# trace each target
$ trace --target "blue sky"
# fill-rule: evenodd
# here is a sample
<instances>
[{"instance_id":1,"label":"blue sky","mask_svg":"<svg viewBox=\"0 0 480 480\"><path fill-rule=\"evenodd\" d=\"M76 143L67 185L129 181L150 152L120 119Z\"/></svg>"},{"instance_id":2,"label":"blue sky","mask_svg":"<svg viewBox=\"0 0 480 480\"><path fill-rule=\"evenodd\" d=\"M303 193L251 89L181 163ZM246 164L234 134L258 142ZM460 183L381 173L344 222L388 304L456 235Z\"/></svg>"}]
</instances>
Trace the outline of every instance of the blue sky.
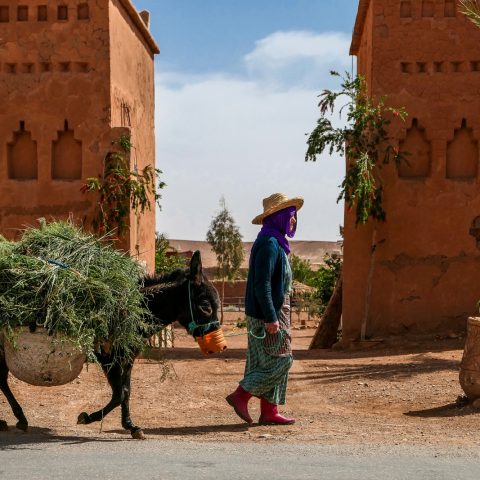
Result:
<instances>
[{"instance_id":1,"label":"blue sky","mask_svg":"<svg viewBox=\"0 0 480 480\"><path fill-rule=\"evenodd\" d=\"M259 228L249 223L261 210L261 199L276 191L305 198L305 205L299 216L298 240L336 240L342 219L342 206L335 204L343 170L343 159L325 157L314 163L304 163L305 133L312 129L318 116L317 95L325 88L335 87L329 76L329 69L351 70L351 59L347 53L359 0L134 0L135 7L151 11L151 30L162 51L156 59L156 112L157 166L163 170L167 188L163 191L162 210L157 216L157 230L171 238L204 240L211 220L218 210L220 197L224 196L228 207L246 240L254 239Z\"/></svg>"}]
</instances>

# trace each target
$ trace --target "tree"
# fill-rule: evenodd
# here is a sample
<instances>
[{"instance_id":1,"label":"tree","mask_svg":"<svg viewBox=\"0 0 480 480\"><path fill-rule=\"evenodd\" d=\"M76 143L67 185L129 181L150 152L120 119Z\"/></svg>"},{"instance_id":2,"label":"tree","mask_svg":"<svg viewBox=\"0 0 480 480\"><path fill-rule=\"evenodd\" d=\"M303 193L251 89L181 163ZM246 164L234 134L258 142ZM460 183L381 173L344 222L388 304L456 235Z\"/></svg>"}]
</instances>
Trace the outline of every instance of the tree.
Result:
<instances>
[{"instance_id":1,"label":"tree","mask_svg":"<svg viewBox=\"0 0 480 480\"><path fill-rule=\"evenodd\" d=\"M157 232L155 242L155 273L160 274L160 275L169 273L177 269L184 269L187 265L187 259L175 253L168 254L168 250L170 247L168 239L165 234L161 234Z\"/></svg>"},{"instance_id":2,"label":"tree","mask_svg":"<svg viewBox=\"0 0 480 480\"><path fill-rule=\"evenodd\" d=\"M477 0L460 0L459 3L461 7L461 12L465 15L478 27L480 27L480 2Z\"/></svg>"},{"instance_id":3,"label":"tree","mask_svg":"<svg viewBox=\"0 0 480 480\"><path fill-rule=\"evenodd\" d=\"M292 253L290 256L290 262L292 271L292 275L293 279L303 284L311 286L310 283L312 279L314 273L312 270L311 265L309 260L305 260L296 255Z\"/></svg>"},{"instance_id":4,"label":"tree","mask_svg":"<svg viewBox=\"0 0 480 480\"><path fill-rule=\"evenodd\" d=\"M81 188L81 192L85 194L96 191L98 197L92 225L95 231L100 235L110 234L115 230L117 237L124 237L129 227L129 215L131 210L138 216L143 214L147 210L152 210L151 199L160 207L161 194L159 193L166 185L160 178L161 171L147 164L140 172L135 166L133 172L130 168L130 157L133 147L129 136L123 134L119 139L111 144L116 147L116 151L108 152L104 160L104 172L97 177L91 177L87 178Z\"/></svg>"},{"instance_id":5,"label":"tree","mask_svg":"<svg viewBox=\"0 0 480 480\"><path fill-rule=\"evenodd\" d=\"M309 349L322 348L331 348L337 341L337 334L342 312L343 284L343 278L340 271L334 289L324 313L310 344Z\"/></svg>"},{"instance_id":6,"label":"tree","mask_svg":"<svg viewBox=\"0 0 480 480\"><path fill-rule=\"evenodd\" d=\"M308 284L316 289L315 295L318 299L324 310L328 304L332 296L337 281L341 275L342 265L342 258L336 254L329 254L327 253L324 258L324 265L321 265L317 271L312 273L312 277Z\"/></svg>"},{"instance_id":7,"label":"tree","mask_svg":"<svg viewBox=\"0 0 480 480\"><path fill-rule=\"evenodd\" d=\"M225 283L225 279L234 280L237 275L244 258L244 253L241 234L226 206L224 196L220 201L220 210L217 215L213 218L206 236L207 241L211 246L216 256L219 276L222 280L221 299L221 322L223 325L223 310Z\"/></svg>"},{"instance_id":8,"label":"tree","mask_svg":"<svg viewBox=\"0 0 480 480\"><path fill-rule=\"evenodd\" d=\"M352 77L348 72L343 76L332 70L331 75L341 78L341 87L339 91L324 90L319 103L320 115L316 127L308 137L305 161L315 161L317 156L328 150L331 155L334 151L346 157L348 162L346 174L337 201L344 200L349 210L354 210L357 224L366 224L370 218L384 222L386 215L382 205L383 195L383 186L379 172L382 166L393 160L396 164L403 160L405 155L392 145L387 129L391 122L391 116L404 120L407 115L403 108L386 107L384 97L376 101L369 96L365 79L361 76ZM346 108L347 126L336 129L328 118L345 98L347 103L339 109L340 117Z\"/></svg>"},{"instance_id":9,"label":"tree","mask_svg":"<svg viewBox=\"0 0 480 480\"><path fill-rule=\"evenodd\" d=\"M341 88L337 91L324 90L319 103L320 115L316 127L308 137L305 161L315 161L318 156L327 150L331 155L334 151L347 158L347 168L337 201L344 200L348 211L354 211L356 225L366 224L370 219L375 220L372 238L372 255L370 259L370 272L373 272L376 238L376 222L386 221L386 213L383 207L384 186L381 174L381 167L392 162L397 164L406 160L406 153L393 146L388 132L391 121L395 118L405 120L407 114L404 108L386 107L384 96L376 99L369 94L365 79L359 75L353 77L347 73L343 76L332 70L331 75L341 78ZM335 112L342 100L346 100L346 104L339 109L340 117L345 109L347 125L341 128L335 128L328 117ZM324 321L334 324L339 321L341 313L341 300L339 308L327 309L316 333L319 334ZM338 280L338 291L330 299L336 302L341 298L342 280L341 275ZM369 301L368 299L362 324L362 339L364 338L366 321L368 316ZM368 275L367 292L371 292L371 274Z\"/></svg>"},{"instance_id":10,"label":"tree","mask_svg":"<svg viewBox=\"0 0 480 480\"><path fill-rule=\"evenodd\" d=\"M318 314L322 314L325 310L334 290L337 281L341 273L342 264L342 260L340 256L334 253L333 254L327 253L323 258L324 263L315 272L311 267L309 260L304 260L293 254L291 256L291 266L293 279L299 282L314 288L315 292L305 297L311 300L315 306Z\"/></svg>"}]
</instances>

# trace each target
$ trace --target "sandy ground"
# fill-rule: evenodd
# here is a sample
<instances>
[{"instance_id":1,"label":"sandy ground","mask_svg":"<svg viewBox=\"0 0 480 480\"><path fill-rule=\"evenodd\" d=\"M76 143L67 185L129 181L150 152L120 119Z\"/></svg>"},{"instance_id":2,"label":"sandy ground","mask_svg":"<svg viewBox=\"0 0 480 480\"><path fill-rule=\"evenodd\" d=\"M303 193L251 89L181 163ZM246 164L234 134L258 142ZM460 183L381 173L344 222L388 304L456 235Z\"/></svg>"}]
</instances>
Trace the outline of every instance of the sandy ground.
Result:
<instances>
[{"instance_id":1,"label":"sandy ground","mask_svg":"<svg viewBox=\"0 0 480 480\"><path fill-rule=\"evenodd\" d=\"M228 442L269 440L327 444L355 443L444 445L471 446L480 445L480 413L469 406L456 406L455 401L462 392L457 378L464 342L461 338L437 338L387 341L370 347L347 351L307 350L314 328L294 330L295 362L291 372L287 403L283 411L298 418L295 425L286 427L248 426L239 419L223 398L235 388L244 368L246 335L228 337L229 349L221 354L205 358L193 340L180 330L176 330L176 347L166 352L166 363L145 359L138 360L133 371L131 410L133 420L144 429L147 438L170 438L187 441L195 440ZM0 396L0 418L4 418L10 426L9 433L0 432L0 440L26 435L40 435L54 439L68 438L129 439L130 435L121 428L119 409L114 411L100 424L76 425L77 415L83 411L91 413L109 401L110 390L99 368L89 364L76 380L66 386L45 388L30 386L11 377L12 389L22 406L31 426L27 434L14 429L15 420L4 398ZM226 334L241 333L230 320L225 327ZM251 402L252 417L258 418L258 399ZM165 378L164 364L169 370Z\"/></svg>"}]
</instances>

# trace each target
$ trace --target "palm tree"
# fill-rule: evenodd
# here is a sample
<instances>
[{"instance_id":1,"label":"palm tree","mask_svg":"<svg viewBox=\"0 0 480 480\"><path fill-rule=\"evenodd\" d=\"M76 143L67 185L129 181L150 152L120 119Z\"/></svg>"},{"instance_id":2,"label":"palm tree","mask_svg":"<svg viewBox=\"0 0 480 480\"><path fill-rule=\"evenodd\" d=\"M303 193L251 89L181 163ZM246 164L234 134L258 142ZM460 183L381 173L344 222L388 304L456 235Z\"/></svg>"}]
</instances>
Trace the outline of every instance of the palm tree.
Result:
<instances>
[{"instance_id":1,"label":"palm tree","mask_svg":"<svg viewBox=\"0 0 480 480\"><path fill-rule=\"evenodd\" d=\"M480 4L479 0L459 0L459 4L461 8L461 12L469 18L476 26L480 28Z\"/></svg>"}]
</instances>

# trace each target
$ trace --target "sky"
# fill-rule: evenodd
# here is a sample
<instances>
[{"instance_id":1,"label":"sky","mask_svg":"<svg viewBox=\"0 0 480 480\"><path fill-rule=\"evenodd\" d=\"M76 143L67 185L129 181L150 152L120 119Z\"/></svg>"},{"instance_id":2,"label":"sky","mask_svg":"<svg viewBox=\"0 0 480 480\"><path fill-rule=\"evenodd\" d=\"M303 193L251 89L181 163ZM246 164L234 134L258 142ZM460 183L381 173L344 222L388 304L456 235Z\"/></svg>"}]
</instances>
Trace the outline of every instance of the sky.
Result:
<instances>
[{"instance_id":1,"label":"sky","mask_svg":"<svg viewBox=\"0 0 480 480\"><path fill-rule=\"evenodd\" d=\"M259 226L252 225L251 220L263 211L262 199L276 192L306 199L300 212L296 240L339 240L339 227L343 221L343 205L336 202L344 170L344 158L324 155L315 162L304 162L307 134L314 128L318 115L318 95L326 88L335 88L339 85L329 74L330 70L351 72L354 65L348 53L359 0L133 0L137 10L150 10L151 31L161 50L155 61L156 108L156 162L168 187L162 190L161 211L157 212L156 230L171 239L205 240L210 223L219 210L222 196L245 241L255 240Z\"/></svg>"}]
</instances>

